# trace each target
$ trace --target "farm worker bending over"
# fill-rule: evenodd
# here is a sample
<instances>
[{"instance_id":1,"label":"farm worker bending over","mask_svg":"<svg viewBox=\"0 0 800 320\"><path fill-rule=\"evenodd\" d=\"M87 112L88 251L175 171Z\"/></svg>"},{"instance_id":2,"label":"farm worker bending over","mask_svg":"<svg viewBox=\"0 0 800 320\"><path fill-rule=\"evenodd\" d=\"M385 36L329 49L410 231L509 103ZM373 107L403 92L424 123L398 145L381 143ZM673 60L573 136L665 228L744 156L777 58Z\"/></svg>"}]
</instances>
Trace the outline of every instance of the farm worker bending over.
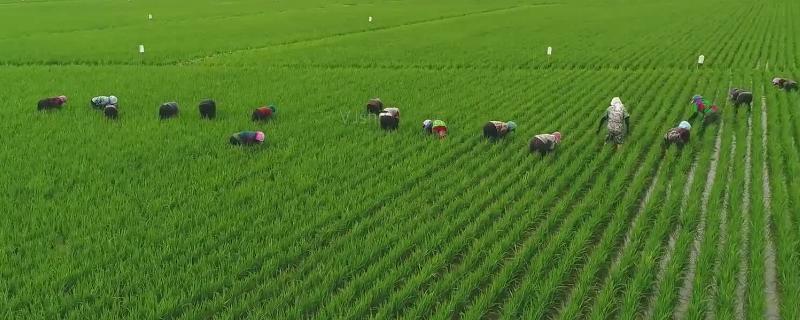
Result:
<instances>
[{"instance_id":1,"label":"farm worker bending over","mask_svg":"<svg viewBox=\"0 0 800 320\"><path fill-rule=\"evenodd\" d=\"M677 128L672 128L665 134L664 139L664 146L667 147L671 144L676 144L680 149L689 142L691 125L686 121L682 121Z\"/></svg>"},{"instance_id":2,"label":"farm worker bending over","mask_svg":"<svg viewBox=\"0 0 800 320\"><path fill-rule=\"evenodd\" d=\"M696 111L694 115L690 119L694 119L698 114L702 115L705 123L710 123L715 121L719 119L719 110L717 106L713 104L711 104L700 95L696 95L692 97L692 102L695 106Z\"/></svg>"},{"instance_id":3,"label":"farm worker bending over","mask_svg":"<svg viewBox=\"0 0 800 320\"><path fill-rule=\"evenodd\" d=\"M737 88L733 88L730 92L730 98L736 108L743 104L747 105L750 110L751 108L751 104L753 100L753 96L752 92L742 90Z\"/></svg>"},{"instance_id":4,"label":"farm worker bending over","mask_svg":"<svg viewBox=\"0 0 800 320\"><path fill-rule=\"evenodd\" d=\"M543 156L547 153L553 151L560 142L561 140L561 136L560 132L555 132L551 134L540 134L533 137L530 142L530 153L539 152Z\"/></svg>"},{"instance_id":5,"label":"farm worker bending over","mask_svg":"<svg viewBox=\"0 0 800 320\"><path fill-rule=\"evenodd\" d=\"M116 119L118 115L118 109L116 105L114 104L110 104L106 106L105 106L103 110L104 115L108 118L111 119Z\"/></svg>"},{"instance_id":6,"label":"farm worker bending over","mask_svg":"<svg viewBox=\"0 0 800 320\"><path fill-rule=\"evenodd\" d=\"M201 118L207 119L211 119L215 118L216 112L216 104L214 100L208 99L200 102L199 106L199 110Z\"/></svg>"},{"instance_id":7,"label":"farm worker bending over","mask_svg":"<svg viewBox=\"0 0 800 320\"><path fill-rule=\"evenodd\" d=\"M102 109L109 105L117 105L118 103L118 99L117 97L112 95L113 96L97 96L92 98L90 102L93 107L97 109Z\"/></svg>"},{"instance_id":8,"label":"farm worker bending over","mask_svg":"<svg viewBox=\"0 0 800 320\"><path fill-rule=\"evenodd\" d=\"M617 147L624 142L625 135L629 128L629 120L630 116L626 110L619 97L614 97L611 102L611 103L604 115L600 120L600 124L597 131L598 133L606 121L608 132L606 137L606 141L611 141L616 144Z\"/></svg>"},{"instance_id":9,"label":"farm worker bending over","mask_svg":"<svg viewBox=\"0 0 800 320\"><path fill-rule=\"evenodd\" d=\"M233 134L230 138L230 143L233 145L254 145L263 143L265 140L265 134L260 131L244 131Z\"/></svg>"},{"instance_id":10,"label":"farm worker bending over","mask_svg":"<svg viewBox=\"0 0 800 320\"><path fill-rule=\"evenodd\" d=\"M398 128L399 124L399 119L400 113L398 108L387 108L383 109L379 115L379 119L380 127L385 130L394 130Z\"/></svg>"},{"instance_id":11,"label":"farm worker bending over","mask_svg":"<svg viewBox=\"0 0 800 320\"><path fill-rule=\"evenodd\" d=\"M276 109L274 106L270 105L271 106L263 106L255 109L252 114L252 121L264 121L270 119L276 111Z\"/></svg>"},{"instance_id":12,"label":"farm worker bending over","mask_svg":"<svg viewBox=\"0 0 800 320\"><path fill-rule=\"evenodd\" d=\"M377 115L380 114L380 113L384 106L382 102L379 98L374 98L370 100L369 100L366 106L367 111L368 113Z\"/></svg>"},{"instance_id":13,"label":"farm worker bending over","mask_svg":"<svg viewBox=\"0 0 800 320\"><path fill-rule=\"evenodd\" d=\"M62 107L67 101L67 97L62 95L62 96L47 98L38 101L37 108L39 111L51 109L57 109Z\"/></svg>"},{"instance_id":14,"label":"farm worker bending over","mask_svg":"<svg viewBox=\"0 0 800 320\"><path fill-rule=\"evenodd\" d=\"M783 90L790 91L798 89L798 85L796 81L788 79L780 78L775 77L772 81L773 86Z\"/></svg>"},{"instance_id":15,"label":"farm worker bending over","mask_svg":"<svg viewBox=\"0 0 800 320\"><path fill-rule=\"evenodd\" d=\"M515 122L511 121L506 122L496 121L489 121L484 125L483 130L484 135L486 138L493 139L503 138L507 134L514 131L517 126Z\"/></svg>"},{"instance_id":16,"label":"farm worker bending over","mask_svg":"<svg viewBox=\"0 0 800 320\"><path fill-rule=\"evenodd\" d=\"M159 116L161 119L165 119L177 116L178 112L178 104L175 102L169 102L161 105L159 109Z\"/></svg>"},{"instance_id":17,"label":"farm worker bending over","mask_svg":"<svg viewBox=\"0 0 800 320\"><path fill-rule=\"evenodd\" d=\"M447 134L447 127L445 122L441 120L425 120L423 123L423 129L429 134L433 133L437 135L440 139L445 137Z\"/></svg>"}]
</instances>

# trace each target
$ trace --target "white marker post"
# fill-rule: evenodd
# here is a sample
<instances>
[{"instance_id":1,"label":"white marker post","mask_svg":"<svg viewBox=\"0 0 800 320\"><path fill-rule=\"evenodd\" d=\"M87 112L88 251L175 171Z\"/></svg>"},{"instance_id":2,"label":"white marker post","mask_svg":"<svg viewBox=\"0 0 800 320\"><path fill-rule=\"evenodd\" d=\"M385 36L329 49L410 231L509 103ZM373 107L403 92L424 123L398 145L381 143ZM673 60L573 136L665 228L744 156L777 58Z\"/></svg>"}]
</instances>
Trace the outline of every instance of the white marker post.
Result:
<instances>
[{"instance_id":1,"label":"white marker post","mask_svg":"<svg viewBox=\"0 0 800 320\"><path fill-rule=\"evenodd\" d=\"M705 60L705 56L704 55L700 55L698 58L697 65L698 68L703 65Z\"/></svg>"},{"instance_id":2,"label":"white marker post","mask_svg":"<svg viewBox=\"0 0 800 320\"><path fill-rule=\"evenodd\" d=\"M152 14L148 14L148 20L152 20L153 19L153 15Z\"/></svg>"},{"instance_id":3,"label":"white marker post","mask_svg":"<svg viewBox=\"0 0 800 320\"><path fill-rule=\"evenodd\" d=\"M552 55L553 48L549 46L547 48L548 63L550 62L550 58Z\"/></svg>"},{"instance_id":4,"label":"white marker post","mask_svg":"<svg viewBox=\"0 0 800 320\"><path fill-rule=\"evenodd\" d=\"M373 17L371 16L368 17L368 22L372 22L373 21Z\"/></svg>"},{"instance_id":5,"label":"white marker post","mask_svg":"<svg viewBox=\"0 0 800 320\"><path fill-rule=\"evenodd\" d=\"M140 44L139 47L139 52L140 54L144 54L145 50L145 49L144 45Z\"/></svg>"}]
</instances>

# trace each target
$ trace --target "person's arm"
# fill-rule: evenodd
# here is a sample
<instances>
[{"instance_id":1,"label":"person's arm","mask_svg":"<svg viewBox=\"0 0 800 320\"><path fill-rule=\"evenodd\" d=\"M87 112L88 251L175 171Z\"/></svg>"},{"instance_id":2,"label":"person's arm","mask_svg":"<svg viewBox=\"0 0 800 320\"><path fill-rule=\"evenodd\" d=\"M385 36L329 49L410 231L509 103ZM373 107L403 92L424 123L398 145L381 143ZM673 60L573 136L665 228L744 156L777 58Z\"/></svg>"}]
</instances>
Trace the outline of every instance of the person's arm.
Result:
<instances>
[{"instance_id":1,"label":"person's arm","mask_svg":"<svg viewBox=\"0 0 800 320\"><path fill-rule=\"evenodd\" d=\"M608 117L608 111L606 111L603 116L603 117L600 118L600 120L597 131L595 132L599 132L602 128L605 122L607 121Z\"/></svg>"},{"instance_id":2,"label":"person's arm","mask_svg":"<svg viewBox=\"0 0 800 320\"><path fill-rule=\"evenodd\" d=\"M626 112L625 111L624 119L626 127L626 128L629 132L631 129L630 123L629 118L630 120L630 115Z\"/></svg>"}]
</instances>

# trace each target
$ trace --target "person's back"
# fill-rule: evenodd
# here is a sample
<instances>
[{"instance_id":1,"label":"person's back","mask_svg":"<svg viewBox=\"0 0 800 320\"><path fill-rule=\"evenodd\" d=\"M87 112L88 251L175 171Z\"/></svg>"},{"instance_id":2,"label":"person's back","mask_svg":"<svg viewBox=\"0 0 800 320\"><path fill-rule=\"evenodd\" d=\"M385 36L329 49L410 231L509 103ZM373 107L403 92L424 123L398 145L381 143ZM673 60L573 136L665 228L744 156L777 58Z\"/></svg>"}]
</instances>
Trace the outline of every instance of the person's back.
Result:
<instances>
[{"instance_id":1,"label":"person's back","mask_svg":"<svg viewBox=\"0 0 800 320\"><path fill-rule=\"evenodd\" d=\"M682 147L689 142L690 136L691 125L686 121L682 121L678 127L670 129L664 136L664 145L667 146L671 144L675 144L679 147Z\"/></svg>"},{"instance_id":2,"label":"person's back","mask_svg":"<svg viewBox=\"0 0 800 320\"><path fill-rule=\"evenodd\" d=\"M252 120L255 121L262 121L271 119L273 115L276 111L276 109L274 106L270 105L271 106L265 106L259 107L254 110L252 114Z\"/></svg>"},{"instance_id":3,"label":"person's back","mask_svg":"<svg viewBox=\"0 0 800 320\"><path fill-rule=\"evenodd\" d=\"M260 144L265 141L265 134L260 131L242 131L232 135L229 140L231 145L251 145Z\"/></svg>"},{"instance_id":4,"label":"person's back","mask_svg":"<svg viewBox=\"0 0 800 320\"><path fill-rule=\"evenodd\" d=\"M171 118L177 116L178 112L178 104L175 102L169 102L162 104L159 108L159 117L162 119L166 119Z\"/></svg>"},{"instance_id":5,"label":"person's back","mask_svg":"<svg viewBox=\"0 0 800 320\"><path fill-rule=\"evenodd\" d=\"M532 138L530 142L529 147L531 153L538 152L543 155L547 153L555 150L556 146L560 143L561 139L561 132L555 132L551 134L540 134L536 135Z\"/></svg>"},{"instance_id":6,"label":"person's back","mask_svg":"<svg viewBox=\"0 0 800 320\"><path fill-rule=\"evenodd\" d=\"M369 100L366 107L368 113L377 115L381 113L381 110L383 110L384 106L380 98L374 98L370 100Z\"/></svg>"},{"instance_id":7,"label":"person's back","mask_svg":"<svg viewBox=\"0 0 800 320\"><path fill-rule=\"evenodd\" d=\"M398 108L386 108L378 115L380 127L385 130L396 130L399 126L399 120L400 112Z\"/></svg>"},{"instance_id":8,"label":"person's back","mask_svg":"<svg viewBox=\"0 0 800 320\"><path fill-rule=\"evenodd\" d=\"M37 102L37 110L42 111L44 110L57 109L61 108L67 101L67 97L62 95L62 96L46 98L42 99Z\"/></svg>"},{"instance_id":9,"label":"person's back","mask_svg":"<svg viewBox=\"0 0 800 320\"><path fill-rule=\"evenodd\" d=\"M515 122L511 121L506 122L498 121L489 121L484 125L483 132L485 137L491 139L497 139L503 137L510 132L514 131L516 128Z\"/></svg>"},{"instance_id":10,"label":"person's back","mask_svg":"<svg viewBox=\"0 0 800 320\"><path fill-rule=\"evenodd\" d=\"M216 104L214 100L210 99L206 99L206 100L201 101L199 105L198 106L199 112L202 119L214 119L216 115Z\"/></svg>"}]
</instances>

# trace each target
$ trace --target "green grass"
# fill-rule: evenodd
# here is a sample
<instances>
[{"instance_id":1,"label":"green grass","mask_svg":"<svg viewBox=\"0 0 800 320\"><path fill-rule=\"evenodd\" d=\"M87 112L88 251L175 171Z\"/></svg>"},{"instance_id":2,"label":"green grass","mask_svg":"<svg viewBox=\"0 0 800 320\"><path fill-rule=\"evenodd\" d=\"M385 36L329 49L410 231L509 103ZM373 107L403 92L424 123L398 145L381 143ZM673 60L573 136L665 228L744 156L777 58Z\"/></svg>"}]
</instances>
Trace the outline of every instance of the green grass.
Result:
<instances>
[{"instance_id":1,"label":"green grass","mask_svg":"<svg viewBox=\"0 0 800 320\"><path fill-rule=\"evenodd\" d=\"M797 183L800 122L798 93L779 92L768 84L773 76L797 77L799 3L788 1L716 0L680 1L620 0L502 0L198 1L0 0L0 165L0 317L5 319L212 318L294 319L613 318L762 318L775 306L783 319L799 319L800 278L795 273L800 245ZM724 126L693 123L692 142L682 150L660 148L664 132L692 114L689 98L700 93L722 106ZM595 130L600 116L613 96L620 96L632 115L632 130L625 145L615 152ZM403 111L400 131L386 133L362 111L368 98L377 97ZM555 154L531 156L526 148L532 135L559 130L565 138ZM520 128L501 141L489 143L479 135L487 120L515 120ZM120 97L120 118L112 122L88 106L90 97L110 94ZM253 149L228 146L227 137L241 130L264 130L268 143ZM754 90L753 112L737 111L724 100L731 85ZM443 141L421 134L420 123L430 117L448 121L450 135ZM71 99L61 111L36 112L37 99L63 94ZM278 115L269 123L251 123L249 111L263 104L276 104ZM159 122L156 108L166 100L180 103L179 118ZM220 109L214 121L199 119L197 103L213 97ZM777 305L768 300L769 271L776 271ZM765 262L768 245L775 248L775 270ZM767 97L766 129L762 124L761 96ZM694 65L699 54L706 55L705 67ZM719 158L713 158L716 138L720 138ZM702 237L698 237L701 216L706 218Z\"/></svg>"}]
</instances>

